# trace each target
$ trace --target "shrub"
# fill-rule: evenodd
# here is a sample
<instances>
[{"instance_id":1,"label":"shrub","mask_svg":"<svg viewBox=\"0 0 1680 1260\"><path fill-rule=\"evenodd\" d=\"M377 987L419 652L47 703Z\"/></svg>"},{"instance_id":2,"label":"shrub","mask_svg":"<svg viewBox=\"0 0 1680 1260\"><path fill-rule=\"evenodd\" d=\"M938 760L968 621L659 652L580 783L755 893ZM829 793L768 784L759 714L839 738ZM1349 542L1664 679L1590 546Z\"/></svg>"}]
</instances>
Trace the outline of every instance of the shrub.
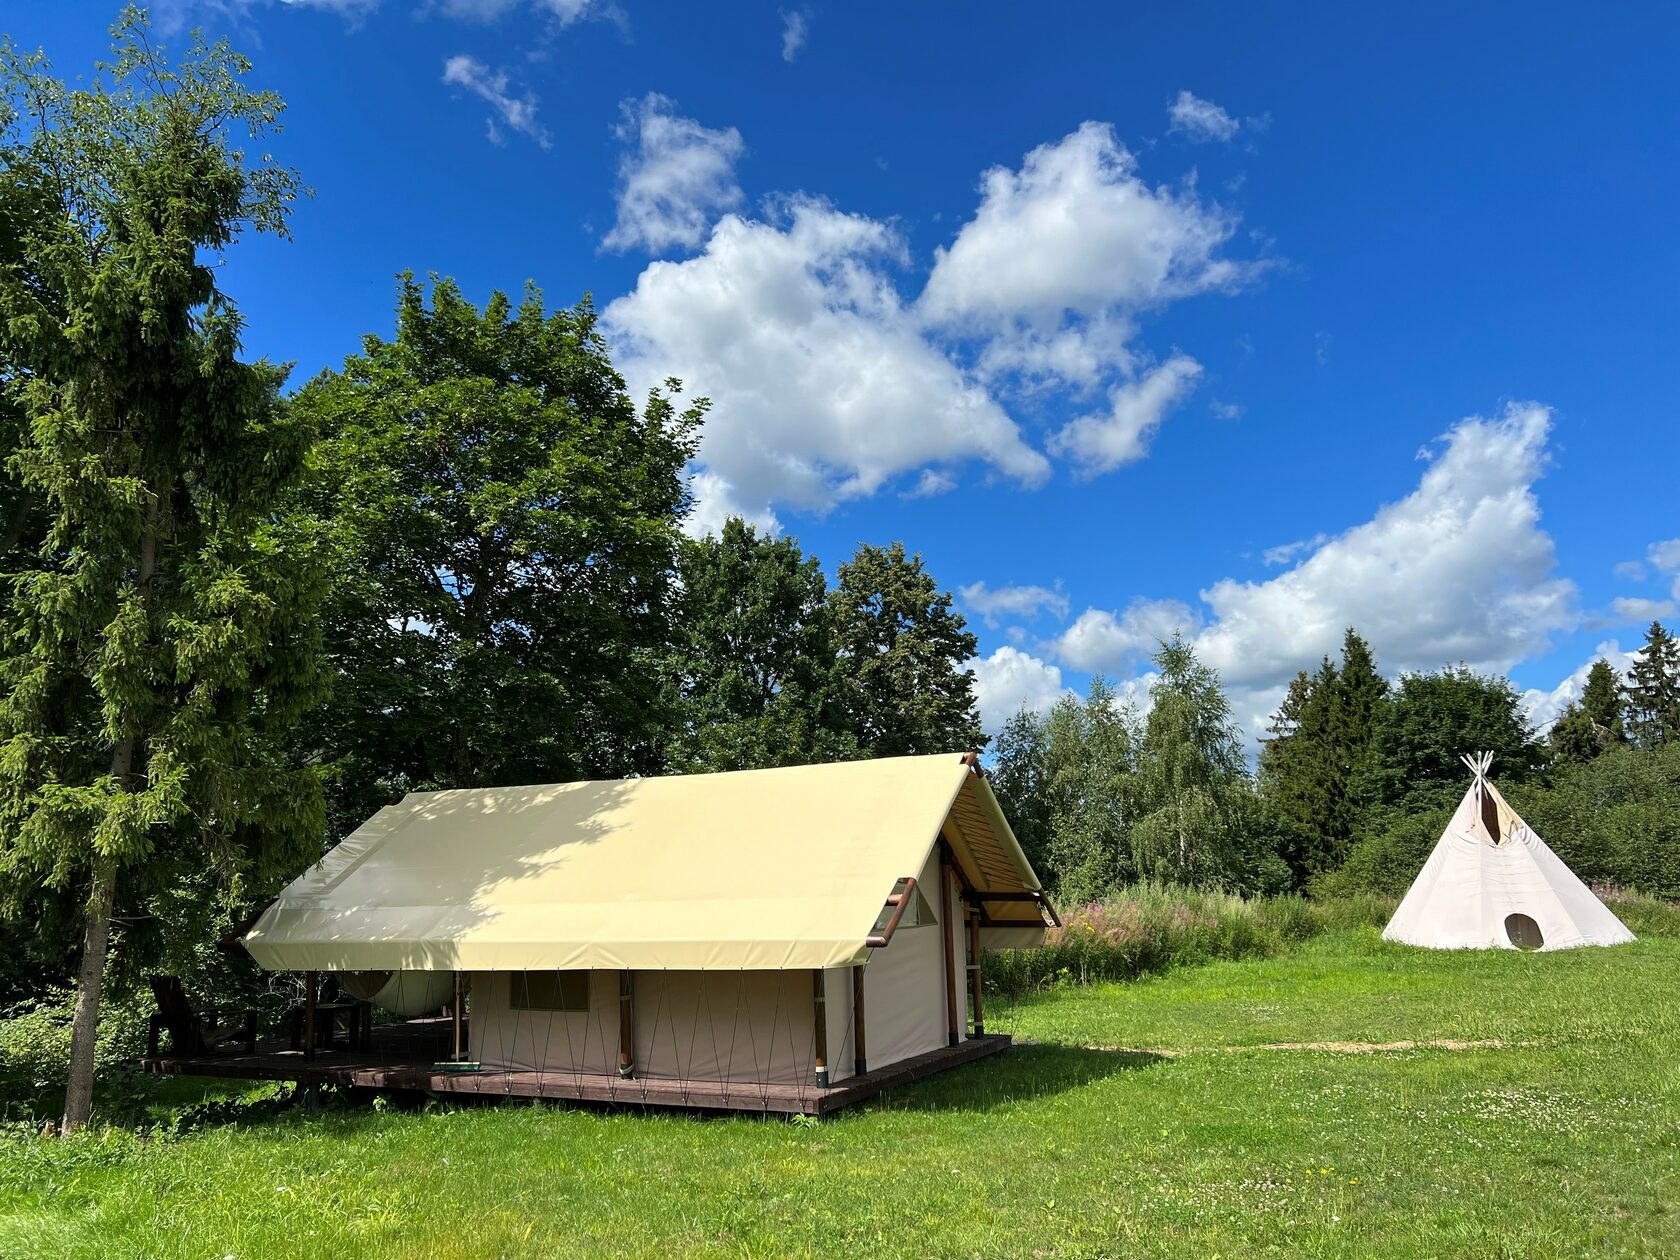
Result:
<instances>
[{"instance_id":1,"label":"shrub","mask_svg":"<svg viewBox=\"0 0 1680 1260\"><path fill-rule=\"evenodd\" d=\"M1224 959L1272 956L1324 932L1385 923L1394 908L1393 900L1370 895L1339 902L1314 902L1292 895L1246 899L1230 894L1144 882L1109 900L1087 904L1068 915L1063 927L1049 930L1044 948L1001 951L986 961L987 988L1009 998L1061 984L1135 980L1143 975Z\"/></svg>"}]
</instances>

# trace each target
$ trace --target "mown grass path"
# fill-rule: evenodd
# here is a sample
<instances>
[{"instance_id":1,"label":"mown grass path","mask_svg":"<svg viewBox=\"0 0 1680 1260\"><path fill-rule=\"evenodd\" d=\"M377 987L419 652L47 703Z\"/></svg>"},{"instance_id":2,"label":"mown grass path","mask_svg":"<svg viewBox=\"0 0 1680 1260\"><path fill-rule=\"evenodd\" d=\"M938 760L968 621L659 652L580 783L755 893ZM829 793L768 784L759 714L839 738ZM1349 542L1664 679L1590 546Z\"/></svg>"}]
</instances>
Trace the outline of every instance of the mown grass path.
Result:
<instances>
[{"instance_id":1,"label":"mown grass path","mask_svg":"<svg viewBox=\"0 0 1680 1260\"><path fill-rule=\"evenodd\" d=\"M302 1112L146 1143L120 1131L64 1143L16 1139L0 1151L0 1255L137 1257L742 1255L747 1256L1675 1256L1680 1241L1680 941L1658 938L1615 950L1548 955L1431 954L1387 946L1362 931L1323 938L1289 958L1208 966L1134 984L1059 991L993 1013L995 1022L1034 1044L905 1090L821 1126L516 1107L423 1113ZM1436 1039L1498 1046L1366 1052L1267 1049L1277 1043L1387 1043Z\"/></svg>"}]
</instances>

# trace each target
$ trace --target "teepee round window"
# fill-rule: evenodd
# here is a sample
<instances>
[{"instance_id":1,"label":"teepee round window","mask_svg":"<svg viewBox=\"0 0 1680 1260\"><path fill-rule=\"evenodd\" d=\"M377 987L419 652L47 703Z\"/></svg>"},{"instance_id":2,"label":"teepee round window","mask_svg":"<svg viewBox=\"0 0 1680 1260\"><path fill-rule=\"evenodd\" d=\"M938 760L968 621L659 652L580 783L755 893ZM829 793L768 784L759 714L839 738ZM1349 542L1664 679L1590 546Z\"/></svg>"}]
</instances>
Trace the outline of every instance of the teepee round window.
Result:
<instances>
[{"instance_id":1,"label":"teepee round window","mask_svg":"<svg viewBox=\"0 0 1680 1260\"><path fill-rule=\"evenodd\" d=\"M1544 943L1543 936L1537 923L1529 914L1513 913L1505 918L1505 926L1508 938L1514 947L1525 950L1540 949Z\"/></svg>"}]
</instances>

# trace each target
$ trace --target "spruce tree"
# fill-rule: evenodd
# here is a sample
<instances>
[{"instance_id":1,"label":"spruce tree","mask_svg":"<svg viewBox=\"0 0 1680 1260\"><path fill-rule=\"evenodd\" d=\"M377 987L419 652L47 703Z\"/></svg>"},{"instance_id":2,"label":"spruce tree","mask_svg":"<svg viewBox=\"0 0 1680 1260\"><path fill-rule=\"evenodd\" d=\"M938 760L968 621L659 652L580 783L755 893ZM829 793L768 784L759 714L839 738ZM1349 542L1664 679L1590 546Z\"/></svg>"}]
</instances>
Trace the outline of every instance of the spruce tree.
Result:
<instances>
[{"instance_id":1,"label":"spruce tree","mask_svg":"<svg viewBox=\"0 0 1680 1260\"><path fill-rule=\"evenodd\" d=\"M1644 645L1630 668L1626 692L1629 722L1635 740L1644 748L1654 749L1680 739L1680 643L1659 621L1652 621Z\"/></svg>"},{"instance_id":2,"label":"spruce tree","mask_svg":"<svg viewBox=\"0 0 1680 1260\"><path fill-rule=\"evenodd\" d=\"M318 853L322 806L315 776L287 765L278 738L320 694L320 642L312 612L319 585L304 538L283 536L274 525L284 489L299 467L308 438L279 399L282 369L240 360L240 317L216 282L215 256L249 228L282 234L298 182L291 171L246 159L238 144L273 128L283 106L276 96L247 88L249 63L226 47L196 40L175 67L149 42L143 13L130 7L113 30L115 58L87 88L68 90L41 56L0 51L6 99L24 107L6 118L0 145L0 190L7 230L0 241L0 379L28 423L9 470L46 524L37 546L5 579L11 610L0 665L0 872L13 905L39 889L76 888L85 905L63 1129L80 1127L90 1115L94 1056L113 916L141 884L182 863L275 875Z\"/></svg>"}]
</instances>

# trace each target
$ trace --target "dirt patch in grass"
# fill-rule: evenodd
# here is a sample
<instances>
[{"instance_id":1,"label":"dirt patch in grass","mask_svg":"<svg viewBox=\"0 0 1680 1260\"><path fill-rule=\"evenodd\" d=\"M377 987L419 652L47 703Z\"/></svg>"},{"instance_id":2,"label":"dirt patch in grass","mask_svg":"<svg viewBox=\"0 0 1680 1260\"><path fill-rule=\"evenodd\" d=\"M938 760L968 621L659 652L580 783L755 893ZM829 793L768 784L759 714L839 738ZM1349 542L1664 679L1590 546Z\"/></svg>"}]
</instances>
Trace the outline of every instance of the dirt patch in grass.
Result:
<instances>
[{"instance_id":1,"label":"dirt patch in grass","mask_svg":"<svg viewBox=\"0 0 1680 1260\"><path fill-rule=\"evenodd\" d=\"M1467 1040L1447 1039L1426 1039L1383 1042L1328 1041L1312 1042L1281 1042L1181 1049L1089 1045L1081 1048L1097 1051L1159 1056L1165 1058L1177 1058L1196 1053L1243 1053L1255 1051L1319 1051L1347 1054L1368 1054L1428 1049L1454 1051L1495 1050L1532 1043L1509 1043L1500 1039Z\"/></svg>"}]
</instances>

